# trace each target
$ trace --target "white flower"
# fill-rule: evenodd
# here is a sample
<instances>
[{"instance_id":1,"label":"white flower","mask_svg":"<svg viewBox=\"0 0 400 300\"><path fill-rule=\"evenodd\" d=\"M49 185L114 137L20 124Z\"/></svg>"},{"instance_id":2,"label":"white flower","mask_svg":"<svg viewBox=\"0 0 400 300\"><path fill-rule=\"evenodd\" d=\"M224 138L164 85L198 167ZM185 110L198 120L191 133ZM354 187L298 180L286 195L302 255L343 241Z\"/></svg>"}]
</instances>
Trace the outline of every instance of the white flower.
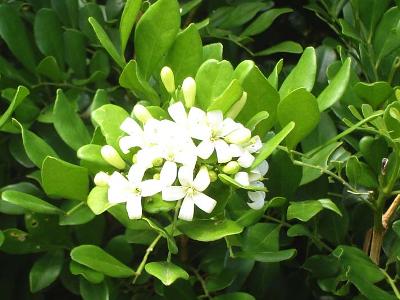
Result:
<instances>
[{"instance_id":1,"label":"white flower","mask_svg":"<svg viewBox=\"0 0 400 300\"><path fill-rule=\"evenodd\" d=\"M262 148L262 144L261 140L259 136L254 136L246 143L242 145L238 144L231 144L230 147L232 152L232 156L234 157L238 157L237 161L241 167L245 168L249 168L252 164L254 162L255 158L252 154L257 152Z\"/></svg>"},{"instance_id":2,"label":"white flower","mask_svg":"<svg viewBox=\"0 0 400 300\"><path fill-rule=\"evenodd\" d=\"M248 173L246 172L238 172L235 176L235 181L236 181L244 186L250 186L264 187L264 184L260 181L267 172L269 167L268 163L264 160L262 163ZM261 209L264 205L266 194L264 191L249 191L248 196L252 202L247 203L249 207L256 210Z\"/></svg>"},{"instance_id":3,"label":"white flower","mask_svg":"<svg viewBox=\"0 0 400 300\"><path fill-rule=\"evenodd\" d=\"M108 183L110 179L110 175L109 175L106 173L101 171L96 174L94 178L94 182L96 186L100 186L104 187L108 186Z\"/></svg>"},{"instance_id":4,"label":"white flower","mask_svg":"<svg viewBox=\"0 0 400 300\"><path fill-rule=\"evenodd\" d=\"M139 164L135 164L130 169L127 178L118 172L114 172L110 177L108 183L109 187L108 192L108 201L113 204L123 203L126 202L126 208L130 219L139 219L142 215L142 207L141 198L151 196L161 191L161 184L159 180L150 179L142 181L143 179L145 168Z\"/></svg>"},{"instance_id":5,"label":"white flower","mask_svg":"<svg viewBox=\"0 0 400 300\"><path fill-rule=\"evenodd\" d=\"M173 186L162 188L162 198L166 201L174 201L183 199L183 201L179 213L178 218L183 220L190 221L193 219L195 205L205 212L210 214L216 205L216 201L202 192L210 185L210 179L208 171L205 166L201 167L194 180L193 175L194 169L187 166L182 166L179 170L178 176L181 186Z\"/></svg>"}]
</instances>

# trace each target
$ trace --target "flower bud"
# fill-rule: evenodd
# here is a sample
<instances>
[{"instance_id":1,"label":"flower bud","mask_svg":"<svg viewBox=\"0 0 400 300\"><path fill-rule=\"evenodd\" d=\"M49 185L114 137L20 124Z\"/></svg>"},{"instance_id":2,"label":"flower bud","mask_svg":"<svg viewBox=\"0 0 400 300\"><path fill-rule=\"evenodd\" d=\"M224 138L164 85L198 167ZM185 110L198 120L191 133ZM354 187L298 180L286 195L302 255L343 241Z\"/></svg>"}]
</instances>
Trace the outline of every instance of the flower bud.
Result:
<instances>
[{"instance_id":1,"label":"flower bud","mask_svg":"<svg viewBox=\"0 0 400 300\"><path fill-rule=\"evenodd\" d=\"M144 124L149 120L154 118L152 116L146 107L140 104L136 104L133 109L133 113L138 120Z\"/></svg>"},{"instance_id":2,"label":"flower bud","mask_svg":"<svg viewBox=\"0 0 400 300\"><path fill-rule=\"evenodd\" d=\"M163 158L159 157L160 158L157 158L152 161L152 165L155 167L160 167L163 163L164 162Z\"/></svg>"},{"instance_id":3,"label":"flower bud","mask_svg":"<svg viewBox=\"0 0 400 300\"><path fill-rule=\"evenodd\" d=\"M173 71L169 67L165 66L166 67L163 67L160 74L161 78L162 81L166 89L170 94L174 92L175 90L175 84Z\"/></svg>"},{"instance_id":4,"label":"flower bud","mask_svg":"<svg viewBox=\"0 0 400 300\"><path fill-rule=\"evenodd\" d=\"M101 148L101 154L104 160L116 168L120 169L124 169L126 165L124 161L118 153L113 147L109 145L106 145Z\"/></svg>"},{"instance_id":5,"label":"flower bud","mask_svg":"<svg viewBox=\"0 0 400 300\"><path fill-rule=\"evenodd\" d=\"M228 143L237 144L242 144L250 140L251 136L251 131L247 128L243 126L235 130L231 133L225 137L225 139Z\"/></svg>"},{"instance_id":6,"label":"flower bud","mask_svg":"<svg viewBox=\"0 0 400 300\"><path fill-rule=\"evenodd\" d=\"M196 84L195 80L191 77L186 77L188 78L185 78L182 84L182 90L184 98L184 100L186 108L190 108L194 106L195 102L196 92Z\"/></svg>"},{"instance_id":7,"label":"flower bud","mask_svg":"<svg viewBox=\"0 0 400 300\"><path fill-rule=\"evenodd\" d=\"M104 187L108 186L108 184L110 177L107 173L100 171L102 172L99 172L95 175L94 180L95 185L98 186Z\"/></svg>"},{"instance_id":8,"label":"flower bud","mask_svg":"<svg viewBox=\"0 0 400 300\"><path fill-rule=\"evenodd\" d=\"M239 114L245 105L247 100L247 93L245 92L244 91L241 97L238 101L233 104L226 114L226 116L224 117L228 118L235 119Z\"/></svg>"},{"instance_id":9,"label":"flower bud","mask_svg":"<svg viewBox=\"0 0 400 300\"><path fill-rule=\"evenodd\" d=\"M134 164L138 161L138 157L137 154L134 154L132 157L132 163Z\"/></svg>"},{"instance_id":10,"label":"flower bud","mask_svg":"<svg viewBox=\"0 0 400 300\"><path fill-rule=\"evenodd\" d=\"M210 182L215 182L218 178L218 176L216 172L212 170L208 170L209 178L210 178Z\"/></svg>"},{"instance_id":11,"label":"flower bud","mask_svg":"<svg viewBox=\"0 0 400 300\"><path fill-rule=\"evenodd\" d=\"M153 179L158 180L160 180L160 173L156 173L153 175Z\"/></svg>"},{"instance_id":12,"label":"flower bud","mask_svg":"<svg viewBox=\"0 0 400 300\"><path fill-rule=\"evenodd\" d=\"M227 174L232 175L236 174L240 170L240 166L238 162L234 161L229 161L222 169L222 171Z\"/></svg>"}]
</instances>

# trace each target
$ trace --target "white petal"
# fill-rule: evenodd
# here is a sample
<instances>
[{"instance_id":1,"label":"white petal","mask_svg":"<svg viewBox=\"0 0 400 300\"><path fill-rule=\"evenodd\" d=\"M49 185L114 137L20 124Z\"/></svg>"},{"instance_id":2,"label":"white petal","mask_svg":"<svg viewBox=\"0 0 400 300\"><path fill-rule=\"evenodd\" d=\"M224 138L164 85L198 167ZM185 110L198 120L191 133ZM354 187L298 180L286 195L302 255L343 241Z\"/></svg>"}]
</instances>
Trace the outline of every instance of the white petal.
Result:
<instances>
[{"instance_id":1,"label":"white petal","mask_svg":"<svg viewBox=\"0 0 400 300\"><path fill-rule=\"evenodd\" d=\"M184 106L182 102L181 103L180 101L173 104L168 107L168 112L171 117L175 122L184 125L182 124L186 124L187 120L187 114Z\"/></svg>"},{"instance_id":2,"label":"white petal","mask_svg":"<svg viewBox=\"0 0 400 300\"><path fill-rule=\"evenodd\" d=\"M128 217L131 219L140 219L142 216L142 210L141 197L136 195L131 197L130 197L126 204L127 214L128 212Z\"/></svg>"},{"instance_id":3,"label":"white petal","mask_svg":"<svg viewBox=\"0 0 400 300\"><path fill-rule=\"evenodd\" d=\"M188 166L181 166L178 172L178 176L180 184L187 187L190 186L192 186L193 182L193 175L194 169Z\"/></svg>"},{"instance_id":4,"label":"white petal","mask_svg":"<svg viewBox=\"0 0 400 300\"><path fill-rule=\"evenodd\" d=\"M120 188L121 189L126 188L126 187L129 183L128 181L121 173L117 172L113 172L109 179L108 183L110 187Z\"/></svg>"},{"instance_id":5,"label":"white petal","mask_svg":"<svg viewBox=\"0 0 400 300\"><path fill-rule=\"evenodd\" d=\"M257 191L253 192L248 192L248 195L250 199L252 202L247 203L251 208L256 210L260 209L264 206L264 202L266 194L265 192L260 191Z\"/></svg>"},{"instance_id":6,"label":"white petal","mask_svg":"<svg viewBox=\"0 0 400 300\"><path fill-rule=\"evenodd\" d=\"M197 147L197 154L200 158L204 159L208 159L212 154L214 150L214 143L208 140L203 140Z\"/></svg>"},{"instance_id":7,"label":"white petal","mask_svg":"<svg viewBox=\"0 0 400 300\"><path fill-rule=\"evenodd\" d=\"M126 202L126 195L125 191L115 187L110 187L108 190L108 201L113 204L117 204L119 203Z\"/></svg>"},{"instance_id":8,"label":"white petal","mask_svg":"<svg viewBox=\"0 0 400 300\"><path fill-rule=\"evenodd\" d=\"M244 150L242 146L235 144L231 144L229 145L232 156L233 157L238 157L242 156L245 150Z\"/></svg>"},{"instance_id":9,"label":"white petal","mask_svg":"<svg viewBox=\"0 0 400 300\"><path fill-rule=\"evenodd\" d=\"M223 115L222 111L214 110L216 111L211 111L207 112L207 118L209 123L213 126L219 126L223 121Z\"/></svg>"},{"instance_id":10,"label":"white petal","mask_svg":"<svg viewBox=\"0 0 400 300\"><path fill-rule=\"evenodd\" d=\"M203 166L202 166L196 176L193 183L193 187L198 191L202 192L203 191L208 187L210 183L210 179L207 167Z\"/></svg>"},{"instance_id":11,"label":"white petal","mask_svg":"<svg viewBox=\"0 0 400 300\"><path fill-rule=\"evenodd\" d=\"M257 167L257 168L262 176L266 175L267 171L268 173L269 166L268 162L265 160L261 162Z\"/></svg>"},{"instance_id":12,"label":"white petal","mask_svg":"<svg viewBox=\"0 0 400 300\"><path fill-rule=\"evenodd\" d=\"M167 187L164 187L162 190L162 199L166 201L174 201L179 200L185 197L186 193L186 189L184 187L180 186L171 186Z\"/></svg>"},{"instance_id":13,"label":"white petal","mask_svg":"<svg viewBox=\"0 0 400 300\"><path fill-rule=\"evenodd\" d=\"M177 164L174 162L169 161L165 161L160 173L160 180L164 186L170 186L173 184L177 177Z\"/></svg>"},{"instance_id":14,"label":"white petal","mask_svg":"<svg viewBox=\"0 0 400 300\"><path fill-rule=\"evenodd\" d=\"M251 137L251 131L243 126L240 127L242 128L239 128L233 131L226 136L225 139L227 142L235 144L240 144L244 143L250 139Z\"/></svg>"},{"instance_id":15,"label":"white petal","mask_svg":"<svg viewBox=\"0 0 400 300\"><path fill-rule=\"evenodd\" d=\"M141 182L143 177L146 170L146 165L139 163L135 163L137 164L132 165L130 169L129 168L128 176L129 182L134 185L135 185Z\"/></svg>"},{"instance_id":16,"label":"white petal","mask_svg":"<svg viewBox=\"0 0 400 300\"><path fill-rule=\"evenodd\" d=\"M140 185L141 195L144 197L152 196L162 191L162 184L160 180L151 179L141 182Z\"/></svg>"},{"instance_id":17,"label":"white petal","mask_svg":"<svg viewBox=\"0 0 400 300\"><path fill-rule=\"evenodd\" d=\"M196 151L197 151L196 147L186 147L181 151L176 153L175 157L175 161L184 165L194 168L195 164L196 164L197 158Z\"/></svg>"},{"instance_id":18,"label":"white petal","mask_svg":"<svg viewBox=\"0 0 400 300\"><path fill-rule=\"evenodd\" d=\"M204 123L206 118L206 113L202 110L198 108L194 107L193 107L189 110L188 119L191 124L197 124Z\"/></svg>"},{"instance_id":19,"label":"white petal","mask_svg":"<svg viewBox=\"0 0 400 300\"><path fill-rule=\"evenodd\" d=\"M211 135L211 129L207 126L206 119L206 113L203 111L195 107L192 107L189 112L188 117L188 124L189 128L190 136L195 139L202 140L209 139Z\"/></svg>"},{"instance_id":20,"label":"white petal","mask_svg":"<svg viewBox=\"0 0 400 300\"><path fill-rule=\"evenodd\" d=\"M258 151L262 148L263 145L259 136L258 135L251 138L250 143L246 148L250 153L254 153Z\"/></svg>"},{"instance_id":21,"label":"white petal","mask_svg":"<svg viewBox=\"0 0 400 300\"><path fill-rule=\"evenodd\" d=\"M233 159L232 158L231 150L229 146L225 141L221 140L217 140L216 142L215 140L215 146L217 157L218 163L224 163L228 162Z\"/></svg>"},{"instance_id":22,"label":"white petal","mask_svg":"<svg viewBox=\"0 0 400 300\"><path fill-rule=\"evenodd\" d=\"M240 127L241 127L241 124L236 122L230 118L226 118L223 122L222 124L221 133L221 137L224 137Z\"/></svg>"},{"instance_id":23,"label":"white petal","mask_svg":"<svg viewBox=\"0 0 400 300\"><path fill-rule=\"evenodd\" d=\"M249 168L251 166L255 159L256 158L247 151L244 151L237 161L241 167L245 168Z\"/></svg>"},{"instance_id":24,"label":"white petal","mask_svg":"<svg viewBox=\"0 0 400 300\"><path fill-rule=\"evenodd\" d=\"M250 184L249 178L249 174L246 172L239 172L235 175L234 180L236 181L242 185L245 186L249 186Z\"/></svg>"},{"instance_id":25,"label":"white petal","mask_svg":"<svg viewBox=\"0 0 400 300\"><path fill-rule=\"evenodd\" d=\"M126 154L130 152L128 151L132 148L137 147L143 147L144 142L143 141L140 136L123 136L119 141L119 146L122 152Z\"/></svg>"},{"instance_id":26,"label":"white petal","mask_svg":"<svg viewBox=\"0 0 400 300\"><path fill-rule=\"evenodd\" d=\"M214 199L202 193L195 193L193 196L193 200L196 206L200 208L202 210L207 213L211 213L217 203Z\"/></svg>"},{"instance_id":27,"label":"white petal","mask_svg":"<svg viewBox=\"0 0 400 300\"><path fill-rule=\"evenodd\" d=\"M178 218L184 220L188 221L192 221L194 213L194 202L191 196L186 196L183 201L179 212Z\"/></svg>"},{"instance_id":28,"label":"white petal","mask_svg":"<svg viewBox=\"0 0 400 300\"><path fill-rule=\"evenodd\" d=\"M127 118L126 118L120 126L120 129L126 133L132 136L136 136L135 137L143 135L143 131L142 129L136 121L129 117Z\"/></svg>"}]
</instances>

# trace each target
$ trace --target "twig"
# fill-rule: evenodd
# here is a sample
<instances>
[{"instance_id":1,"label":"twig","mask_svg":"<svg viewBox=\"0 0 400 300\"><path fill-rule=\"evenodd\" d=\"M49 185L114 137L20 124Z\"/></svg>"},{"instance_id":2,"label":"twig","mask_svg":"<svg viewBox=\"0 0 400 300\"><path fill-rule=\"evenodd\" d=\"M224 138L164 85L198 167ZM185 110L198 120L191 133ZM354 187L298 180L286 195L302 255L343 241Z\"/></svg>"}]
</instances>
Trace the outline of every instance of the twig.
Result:
<instances>
[{"instance_id":1,"label":"twig","mask_svg":"<svg viewBox=\"0 0 400 300\"><path fill-rule=\"evenodd\" d=\"M212 298L210 295L205 282L201 275L200 274L195 268L191 267L190 268L200 283L204 292L204 297L209 299L213 299Z\"/></svg>"},{"instance_id":2,"label":"twig","mask_svg":"<svg viewBox=\"0 0 400 300\"><path fill-rule=\"evenodd\" d=\"M396 296L397 299L400 299L400 293L395 283L395 279L394 281L390 276L385 270L381 268L381 272L385 275L386 280L391 287Z\"/></svg>"},{"instance_id":3,"label":"twig","mask_svg":"<svg viewBox=\"0 0 400 300\"><path fill-rule=\"evenodd\" d=\"M390 219L393 215L397 209L400 204L400 194L398 194L385 213L383 214L382 219L382 224L385 230L389 227L388 226Z\"/></svg>"}]
</instances>

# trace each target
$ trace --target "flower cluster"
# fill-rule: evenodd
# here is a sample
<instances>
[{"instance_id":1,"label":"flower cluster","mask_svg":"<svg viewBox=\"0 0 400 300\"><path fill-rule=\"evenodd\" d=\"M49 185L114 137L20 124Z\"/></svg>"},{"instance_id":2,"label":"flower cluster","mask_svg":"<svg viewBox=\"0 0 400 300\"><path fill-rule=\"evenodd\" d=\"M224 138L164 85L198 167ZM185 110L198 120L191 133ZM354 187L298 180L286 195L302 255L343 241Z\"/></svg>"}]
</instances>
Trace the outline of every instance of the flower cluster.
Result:
<instances>
[{"instance_id":1,"label":"flower cluster","mask_svg":"<svg viewBox=\"0 0 400 300\"><path fill-rule=\"evenodd\" d=\"M248 170L255 160L255 154L261 149L262 145L259 136L252 136L249 129L229 117L225 117L221 111L205 111L193 106L196 93L195 81L191 78L187 78L183 83L182 88L184 103L176 99L172 103L167 109L170 119L156 120L145 107L139 104L135 106L133 113L137 120L129 117L120 125L120 129L127 134L119 140L120 150L125 154L133 154L133 164L129 167L114 148L108 145L102 147L102 156L109 163L122 171L116 171L110 175L103 172L98 173L95 178L96 185L108 185L108 199L111 204L125 203L129 217L133 219L142 218L142 198L153 196L159 193L164 201L181 201L178 218L189 221L193 219L195 206L207 213L211 213L217 202L205 193L211 182L217 180L217 172L231 175L240 185L247 186L264 187L262 180L268 169L266 160L253 170ZM260 209L264 206L265 192L260 190L247 192L250 199L249 206L254 209ZM168 92L173 93L175 89L174 83L166 79L170 78L170 69L164 68L161 74L165 86Z\"/></svg>"}]
</instances>

